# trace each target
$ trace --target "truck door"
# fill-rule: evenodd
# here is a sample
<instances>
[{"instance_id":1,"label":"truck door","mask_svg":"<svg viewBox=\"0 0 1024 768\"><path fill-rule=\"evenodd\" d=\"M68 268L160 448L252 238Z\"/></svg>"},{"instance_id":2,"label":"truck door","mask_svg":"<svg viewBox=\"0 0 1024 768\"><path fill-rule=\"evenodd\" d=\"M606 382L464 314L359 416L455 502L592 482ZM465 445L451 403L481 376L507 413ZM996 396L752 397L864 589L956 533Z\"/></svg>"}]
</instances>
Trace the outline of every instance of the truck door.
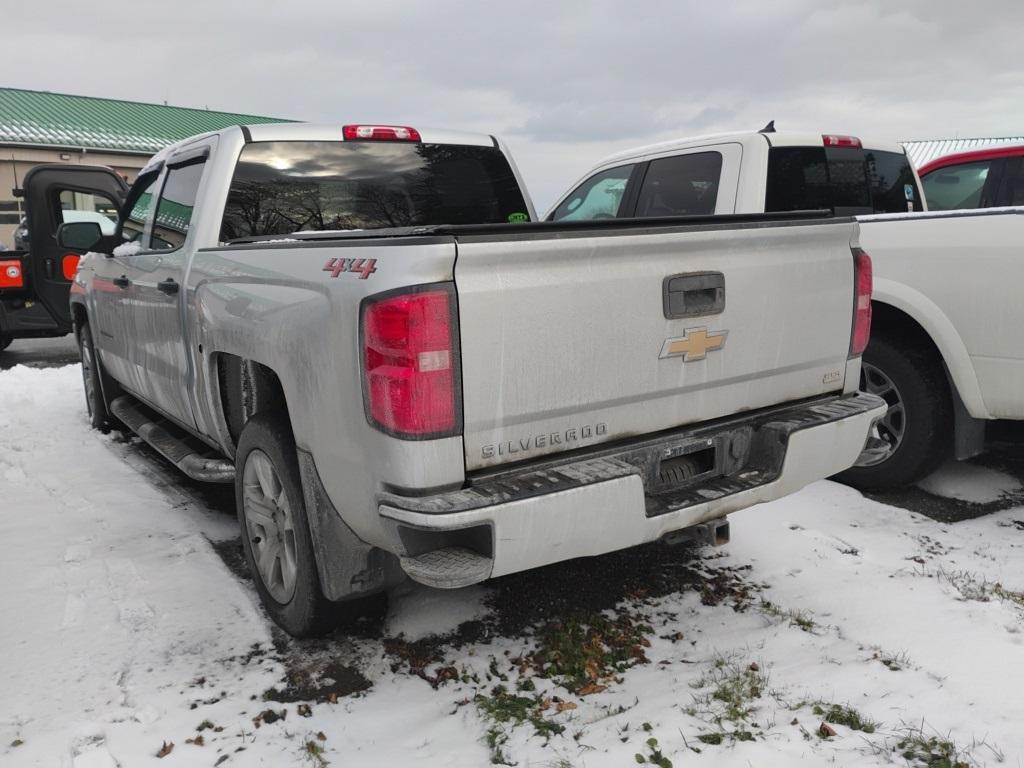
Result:
<instances>
[{"instance_id":1,"label":"truck door","mask_svg":"<svg viewBox=\"0 0 1024 768\"><path fill-rule=\"evenodd\" d=\"M129 294L133 319L133 329L129 353L137 373L137 394L163 413L189 428L195 427L189 392L190 366L185 327L186 273L193 247L189 238L193 212L211 144L206 142L200 145L192 145L167 159L160 183L146 247L131 257L127 276L130 281Z\"/></svg>"},{"instance_id":2,"label":"truck door","mask_svg":"<svg viewBox=\"0 0 1024 768\"><path fill-rule=\"evenodd\" d=\"M108 167L59 164L46 164L33 167L25 176L24 189L28 222L30 250L25 269L29 274L32 298L45 307L59 329L69 333L72 327L69 302L69 290L81 254L63 249L56 242L55 233L60 224L67 222L95 221L106 236L114 234L119 208L126 195L128 187L124 180Z\"/></svg>"}]
</instances>

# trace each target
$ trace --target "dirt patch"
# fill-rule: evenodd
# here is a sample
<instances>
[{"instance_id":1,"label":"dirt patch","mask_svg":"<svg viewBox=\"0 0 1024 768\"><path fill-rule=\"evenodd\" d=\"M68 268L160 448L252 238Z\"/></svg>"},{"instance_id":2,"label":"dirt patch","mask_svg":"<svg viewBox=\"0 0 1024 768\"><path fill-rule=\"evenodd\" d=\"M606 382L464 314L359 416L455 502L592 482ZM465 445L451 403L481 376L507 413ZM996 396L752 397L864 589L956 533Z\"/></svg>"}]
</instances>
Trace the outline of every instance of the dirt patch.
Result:
<instances>
[{"instance_id":1,"label":"dirt patch","mask_svg":"<svg viewBox=\"0 0 1024 768\"><path fill-rule=\"evenodd\" d=\"M318 703L335 702L339 699L369 689L372 685L357 668L332 660L310 660L302 664L293 660L289 664L285 679L281 685L270 688L263 695L264 700L285 703L314 701Z\"/></svg>"}]
</instances>

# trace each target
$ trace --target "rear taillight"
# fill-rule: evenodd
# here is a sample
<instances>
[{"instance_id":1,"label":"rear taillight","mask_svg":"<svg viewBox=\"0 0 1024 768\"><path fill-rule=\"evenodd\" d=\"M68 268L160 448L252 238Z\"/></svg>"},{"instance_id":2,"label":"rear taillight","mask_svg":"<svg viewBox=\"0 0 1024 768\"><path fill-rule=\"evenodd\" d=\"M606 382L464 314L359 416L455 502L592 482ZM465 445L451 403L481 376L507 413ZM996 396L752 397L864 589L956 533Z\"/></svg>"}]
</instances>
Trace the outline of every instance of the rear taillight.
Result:
<instances>
[{"instance_id":1,"label":"rear taillight","mask_svg":"<svg viewBox=\"0 0 1024 768\"><path fill-rule=\"evenodd\" d=\"M24 288L24 277L21 262L16 260L0 260L0 288Z\"/></svg>"},{"instance_id":2,"label":"rear taillight","mask_svg":"<svg viewBox=\"0 0 1024 768\"><path fill-rule=\"evenodd\" d=\"M823 143L825 147L837 147L862 148L862 144L859 138L853 136L837 135L822 135Z\"/></svg>"},{"instance_id":3,"label":"rear taillight","mask_svg":"<svg viewBox=\"0 0 1024 768\"><path fill-rule=\"evenodd\" d=\"M343 130L343 137L346 141L359 140L400 141L417 142L421 141L420 134L416 129L406 126L366 125L344 125Z\"/></svg>"},{"instance_id":4,"label":"rear taillight","mask_svg":"<svg viewBox=\"0 0 1024 768\"><path fill-rule=\"evenodd\" d=\"M853 330L851 335L850 352L850 357L858 356L862 354L869 343L872 311L871 301L873 280L871 259L868 254L856 247L853 251L855 267L855 301Z\"/></svg>"},{"instance_id":5,"label":"rear taillight","mask_svg":"<svg viewBox=\"0 0 1024 768\"><path fill-rule=\"evenodd\" d=\"M449 286L432 286L412 292L367 299L361 311L365 403L370 422L384 431L395 436L419 439L457 434L460 428L458 355L454 289Z\"/></svg>"}]
</instances>

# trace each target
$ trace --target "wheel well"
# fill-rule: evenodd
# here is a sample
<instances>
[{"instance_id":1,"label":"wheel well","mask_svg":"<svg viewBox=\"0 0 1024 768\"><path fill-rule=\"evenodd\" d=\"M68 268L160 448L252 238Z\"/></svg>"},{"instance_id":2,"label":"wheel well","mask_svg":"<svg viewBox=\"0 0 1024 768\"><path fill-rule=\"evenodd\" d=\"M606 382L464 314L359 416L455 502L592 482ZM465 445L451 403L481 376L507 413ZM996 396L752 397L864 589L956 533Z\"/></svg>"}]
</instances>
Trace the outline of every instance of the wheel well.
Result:
<instances>
[{"instance_id":1,"label":"wheel well","mask_svg":"<svg viewBox=\"0 0 1024 768\"><path fill-rule=\"evenodd\" d=\"M217 360L218 382L222 411L231 439L236 445L246 423L255 415L282 411L287 419L288 413L286 398L279 378L273 370L263 364L234 355L220 353Z\"/></svg>"},{"instance_id":2,"label":"wheel well","mask_svg":"<svg viewBox=\"0 0 1024 768\"><path fill-rule=\"evenodd\" d=\"M918 349L929 351L939 363L943 362L942 356L934 342L928 333L915 319L901 310L890 305L874 301L872 305L872 316L871 331L872 335L885 336L895 342L902 343Z\"/></svg>"}]
</instances>

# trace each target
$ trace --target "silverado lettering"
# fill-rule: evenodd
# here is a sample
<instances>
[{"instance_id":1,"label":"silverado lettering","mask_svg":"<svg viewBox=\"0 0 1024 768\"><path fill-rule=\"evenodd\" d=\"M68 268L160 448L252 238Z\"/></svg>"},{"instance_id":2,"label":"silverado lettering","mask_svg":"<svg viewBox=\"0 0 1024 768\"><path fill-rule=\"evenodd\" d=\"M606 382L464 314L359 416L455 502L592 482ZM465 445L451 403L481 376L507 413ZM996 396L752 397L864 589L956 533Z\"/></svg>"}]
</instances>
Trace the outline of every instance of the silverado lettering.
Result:
<instances>
[{"instance_id":1,"label":"silverado lettering","mask_svg":"<svg viewBox=\"0 0 1024 768\"><path fill-rule=\"evenodd\" d=\"M607 432L607 426L604 422L593 425L587 425L578 429L572 428L559 432L537 435L515 441L507 441L495 444L484 445L481 450L482 458L487 459L497 456L505 456L565 443L577 442L597 436L604 436Z\"/></svg>"}]
</instances>

